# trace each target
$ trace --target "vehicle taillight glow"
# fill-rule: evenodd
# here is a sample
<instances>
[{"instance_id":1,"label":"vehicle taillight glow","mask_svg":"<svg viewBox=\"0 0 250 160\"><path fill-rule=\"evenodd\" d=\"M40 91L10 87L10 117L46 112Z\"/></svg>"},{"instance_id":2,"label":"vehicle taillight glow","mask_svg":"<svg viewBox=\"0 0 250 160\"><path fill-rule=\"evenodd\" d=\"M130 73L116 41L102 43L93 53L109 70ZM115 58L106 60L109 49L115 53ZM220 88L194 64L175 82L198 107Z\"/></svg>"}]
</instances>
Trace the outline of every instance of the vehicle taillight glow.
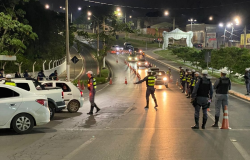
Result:
<instances>
[{"instance_id":1,"label":"vehicle taillight glow","mask_svg":"<svg viewBox=\"0 0 250 160\"><path fill-rule=\"evenodd\" d=\"M62 97L64 100L64 92L62 92Z\"/></svg>"},{"instance_id":2,"label":"vehicle taillight glow","mask_svg":"<svg viewBox=\"0 0 250 160\"><path fill-rule=\"evenodd\" d=\"M83 97L83 93L84 92L80 91L81 97Z\"/></svg>"},{"instance_id":3,"label":"vehicle taillight glow","mask_svg":"<svg viewBox=\"0 0 250 160\"><path fill-rule=\"evenodd\" d=\"M45 101L47 100L42 99L38 99L35 101L43 106L45 106Z\"/></svg>"}]
</instances>

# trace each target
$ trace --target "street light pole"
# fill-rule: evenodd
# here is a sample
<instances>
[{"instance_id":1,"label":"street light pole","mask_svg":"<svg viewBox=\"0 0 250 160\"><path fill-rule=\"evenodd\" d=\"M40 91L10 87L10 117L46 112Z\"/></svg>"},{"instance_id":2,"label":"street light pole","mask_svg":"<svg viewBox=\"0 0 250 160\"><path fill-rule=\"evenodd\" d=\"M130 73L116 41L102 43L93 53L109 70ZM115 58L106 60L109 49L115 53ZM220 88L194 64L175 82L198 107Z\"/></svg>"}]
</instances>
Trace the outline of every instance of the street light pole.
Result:
<instances>
[{"instance_id":1,"label":"street light pole","mask_svg":"<svg viewBox=\"0 0 250 160\"><path fill-rule=\"evenodd\" d=\"M65 0L65 9L66 13L65 13L66 29L66 68L67 78L70 82L70 60L69 45L69 26L68 11L68 0Z\"/></svg>"},{"instance_id":2,"label":"street light pole","mask_svg":"<svg viewBox=\"0 0 250 160\"><path fill-rule=\"evenodd\" d=\"M97 19L97 55L99 58L99 21Z\"/></svg>"},{"instance_id":3,"label":"street light pole","mask_svg":"<svg viewBox=\"0 0 250 160\"><path fill-rule=\"evenodd\" d=\"M246 48L246 29L247 31L246 26L245 24L244 31L244 48Z\"/></svg>"}]
</instances>

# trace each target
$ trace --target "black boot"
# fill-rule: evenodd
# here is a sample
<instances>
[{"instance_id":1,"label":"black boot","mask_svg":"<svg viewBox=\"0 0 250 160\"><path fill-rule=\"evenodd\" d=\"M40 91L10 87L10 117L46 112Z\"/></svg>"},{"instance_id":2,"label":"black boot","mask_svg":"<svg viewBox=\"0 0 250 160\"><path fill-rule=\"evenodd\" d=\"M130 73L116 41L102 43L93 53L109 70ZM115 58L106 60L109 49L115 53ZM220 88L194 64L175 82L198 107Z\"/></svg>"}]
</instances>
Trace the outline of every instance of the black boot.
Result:
<instances>
[{"instance_id":1,"label":"black boot","mask_svg":"<svg viewBox=\"0 0 250 160\"><path fill-rule=\"evenodd\" d=\"M207 119L203 118L202 129L205 129L205 124L206 126Z\"/></svg>"},{"instance_id":2,"label":"black boot","mask_svg":"<svg viewBox=\"0 0 250 160\"><path fill-rule=\"evenodd\" d=\"M215 116L215 123L211 126L214 127L220 127L218 125L219 117Z\"/></svg>"},{"instance_id":3,"label":"black boot","mask_svg":"<svg viewBox=\"0 0 250 160\"><path fill-rule=\"evenodd\" d=\"M187 94L189 95L185 98L190 98L190 94Z\"/></svg>"},{"instance_id":4,"label":"black boot","mask_svg":"<svg viewBox=\"0 0 250 160\"><path fill-rule=\"evenodd\" d=\"M195 125L190 128L194 129L199 129L199 118L195 118Z\"/></svg>"},{"instance_id":5,"label":"black boot","mask_svg":"<svg viewBox=\"0 0 250 160\"><path fill-rule=\"evenodd\" d=\"M158 100L154 99L155 104L155 108L158 107L157 101Z\"/></svg>"},{"instance_id":6,"label":"black boot","mask_svg":"<svg viewBox=\"0 0 250 160\"><path fill-rule=\"evenodd\" d=\"M96 113L98 113L101 109L97 107L98 106L94 103L95 106L94 106L96 109Z\"/></svg>"},{"instance_id":7,"label":"black boot","mask_svg":"<svg viewBox=\"0 0 250 160\"><path fill-rule=\"evenodd\" d=\"M145 109L149 108L149 100L146 101L147 104L145 108Z\"/></svg>"},{"instance_id":8,"label":"black boot","mask_svg":"<svg viewBox=\"0 0 250 160\"><path fill-rule=\"evenodd\" d=\"M86 114L90 115L93 115L94 106L91 105L91 108L89 113Z\"/></svg>"}]
</instances>

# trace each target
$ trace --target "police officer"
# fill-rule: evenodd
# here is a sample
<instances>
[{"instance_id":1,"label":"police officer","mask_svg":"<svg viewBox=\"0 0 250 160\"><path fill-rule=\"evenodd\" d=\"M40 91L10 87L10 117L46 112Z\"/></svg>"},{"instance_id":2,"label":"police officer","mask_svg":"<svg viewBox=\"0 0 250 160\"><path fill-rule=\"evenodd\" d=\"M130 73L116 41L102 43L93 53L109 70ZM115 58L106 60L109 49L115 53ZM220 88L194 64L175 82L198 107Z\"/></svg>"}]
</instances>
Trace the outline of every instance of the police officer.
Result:
<instances>
[{"instance_id":1,"label":"police officer","mask_svg":"<svg viewBox=\"0 0 250 160\"><path fill-rule=\"evenodd\" d=\"M186 77L185 72L183 68L181 68L180 78L182 87L182 91L183 89L182 93L185 93L185 89Z\"/></svg>"},{"instance_id":2,"label":"police officer","mask_svg":"<svg viewBox=\"0 0 250 160\"><path fill-rule=\"evenodd\" d=\"M189 96L186 98L190 98L190 96L192 93L195 86L195 85L200 77L199 76L199 72L195 72L194 76L192 78L190 84L190 86L189 91L190 89Z\"/></svg>"},{"instance_id":3,"label":"police officer","mask_svg":"<svg viewBox=\"0 0 250 160\"><path fill-rule=\"evenodd\" d=\"M221 78L217 79L213 87L216 91L215 100L215 123L211 126L214 127L218 127L218 123L220 114L220 108L222 107L223 112L224 114L224 109L225 105L228 105L228 90L232 89L231 88L231 83L230 79L226 77L227 71L223 69L222 71L221 69Z\"/></svg>"},{"instance_id":4,"label":"police officer","mask_svg":"<svg viewBox=\"0 0 250 160\"><path fill-rule=\"evenodd\" d=\"M155 87L154 89L155 81L155 76L153 76L151 71L152 70L148 69L148 76L147 76L143 79L133 84L140 84L145 81L146 81L147 88L146 95L146 104L147 104L145 108L145 109L149 108L149 97L151 93L152 99L153 97L155 103L155 107L158 107L157 101L155 95Z\"/></svg>"},{"instance_id":5,"label":"police officer","mask_svg":"<svg viewBox=\"0 0 250 160\"><path fill-rule=\"evenodd\" d=\"M245 71L245 76L244 77L247 91L247 94L245 95L249 95L250 89L250 77L249 68L246 68Z\"/></svg>"},{"instance_id":6,"label":"police officer","mask_svg":"<svg viewBox=\"0 0 250 160\"><path fill-rule=\"evenodd\" d=\"M171 76L171 68L169 67L167 72L166 73L168 82L171 82L170 78Z\"/></svg>"},{"instance_id":7,"label":"police officer","mask_svg":"<svg viewBox=\"0 0 250 160\"><path fill-rule=\"evenodd\" d=\"M30 77L28 73L28 70L26 69L23 75L25 77L23 78L27 78Z\"/></svg>"},{"instance_id":8,"label":"police officer","mask_svg":"<svg viewBox=\"0 0 250 160\"><path fill-rule=\"evenodd\" d=\"M3 71L5 70L1 69L0 70L0 78L3 78Z\"/></svg>"},{"instance_id":9,"label":"police officer","mask_svg":"<svg viewBox=\"0 0 250 160\"><path fill-rule=\"evenodd\" d=\"M90 112L86 114L93 115L93 111L95 107L96 108L96 112L97 114L100 110L100 108L98 108L94 101L96 90L97 86L96 88L96 80L93 76L92 77L93 73L92 71L89 71L86 73L89 79L88 82L89 98L89 100L91 104Z\"/></svg>"},{"instance_id":10,"label":"police officer","mask_svg":"<svg viewBox=\"0 0 250 160\"><path fill-rule=\"evenodd\" d=\"M186 80L187 84L186 82L187 86L187 98L190 98L191 88L190 87L191 85L192 73L191 71L188 71L188 75Z\"/></svg>"},{"instance_id":11,"label":"police officer","mask_svg":"<svg viewBox=\"0 0 250 160\"><path fill-rule=\"evenodd\" d=\"M12 76L9 74L7 74L6 77L5 83L3 84L7 85L16 86L15 82L11 81Z\"/></svg>"},{"instance_id":12,"label":"police officer","mask_svg":"<svg viewBox=\"0 0 250 160\"><path fill-rule=\"evenodd\" d=\"M205 129L205 127L207 120L207 109L209 102L210 101L212 100L213 92L212 84L210 80L210 79L207 78L208 71L207 70L203 70L202 73L203 77L199 79L195 86L192 95L191 99L192 97L191 103L192 101L194 108L195 106L195 112L194 116L195 120L195 125L190 128L195 129L199 129L199 115L200 109L202 106L203 114L203 118L202 129Z\"/></svg>"},{"instance_id":13,"label":"police officer","mask_svg":"<svg viewBox=\"0 0 250 160\"><path fill-rule=\"evenodd\" d=\"M38 74L38 80L43 80L43 76L45 79L44 71L42 69Z\"/></svg>"}]
</instances>

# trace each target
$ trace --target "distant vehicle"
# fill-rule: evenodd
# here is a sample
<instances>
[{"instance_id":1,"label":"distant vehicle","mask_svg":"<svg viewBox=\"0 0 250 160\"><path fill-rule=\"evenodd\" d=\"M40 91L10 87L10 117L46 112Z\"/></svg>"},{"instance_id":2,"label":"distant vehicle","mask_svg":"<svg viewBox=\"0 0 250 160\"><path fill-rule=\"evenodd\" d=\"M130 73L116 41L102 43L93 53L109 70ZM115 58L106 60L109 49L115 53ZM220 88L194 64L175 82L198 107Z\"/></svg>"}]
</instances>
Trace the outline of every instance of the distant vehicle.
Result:
<instances>
[{"instance_id":1,"label":"distant vehicle","mask_svg":"<svg viewBox=\"0 0 250 160\"><path fill-rule=\"evenodd\" d=\"M125 42L124 45L124 49L132 49L133 47L131 43Z\"/></svg>"},{"instance_id":2,"label":"distant vehicle","mask_svg":"<svg viewBox=\"0 0 250 160\"><path fill-rule=\"evenodd\" d=\"M155 85L165 85L166 88L168 88L168 83L167 76L165 71L159 71L161 70L157 71L156 72L156 78Z\"/></svg>"},{"instance_id":3,"label":"distant vehicle","mask_svg":"<svg viewBox=\"0 0 250 160\"><path fill-rule=\"evenodd\" d=\"M48 104L51 115L50 114L51 120L54 116L54 114L57 110L58 112L66 108L65 102L63 98L64 94L61 88L47 88L35 79L29 78L19 78L17 79L12 79L12 81L16 83L16 86L25 90L28 91L32 92L38 95L43 95L47 96L48 100ZM3 83L4 83L4 81L0 82Z\"/></svg>"},{"instance_id":4,"label":"distant vehicle","mask_svg":"<svg viewBox=\"0 0 250 160\"><path fill-rule=\"evenodd\" d=\"M158 39L154 39L153 42L158 43L162 43L162 38L156 38Z\"/></svg>"},{"instance_id":5,"label":"distant vehicle","mask_svg":"<svg viewBox=\"0 0 250 160\"><path fill-rule=\"evenodd\" d=\"M200 43L194 43L193 46L197 48L202 48L202 44Z\"/></svg>"},{"instance_id":6,"label":"distant vehicle","mask_svg":"<svg viewBox=\"0 0 250 160\"><path fill-rule=\"evenodd\" d=\"M74 85L70 82L64 81L44 81L40 82L46 87L44 88L53 88L58 87L62 89L64 93L64 100L66 104L67 108L67 109L70 113L74 113L78 111L83 105L84 98L83 97L83 92L80 90Z\"/></svg>"},{"instance_id":7,"label":"distant vehicle","mask_svg":"<svg viewBox=\"0 0 250 160\"><path fill-rule=\"evenodd\" d=\"M45 124L49 122L50 122L50 112L48 108L48 104L47 97L43 95L38 95L34 93L27 91L17 87L1 84L0 85L0 91L1 89L0 96L0 128L11 128L16 132L22 134L29 133L35 125L36 126L37 126Z\"/></svg>"},{"instance_id":8,"label":"distant vehicle","mask_svg":"<svg viewBox=\"0 0 250 160\"><path fill-rule=\"evenodd\" d=\"M144 59L139 59L137 63L137 67L139 70L140 67L144 67L148 68L149 66L149 62Z\"/></svg>"},{"instance_id":9,"label":"distant vehicle","mask_svg":"<svg viewBox=\"0 0 250 160\"><path fill-rule=\"evenodd\" d=\"M142 50L138 48L134 48L134 52L137 54L141 55L143 52Z\"/></svg>"},{"instance_id":10,"label":"distant vehicle","mask_svg":"<svg viewBox=\"0 0 250 160\"><path fill-rule=\"evenodd\" d=\"M128 57L128 62L137 62L138 60L137 55L132 53L132 55L131 53Z\"/></svg>"},{"instance_id":11,"label":"distant vehicle","mask_svg":"<svg viewBox=\"0 0 250 160\"><path fill-rule=\"evenodd\" d=\"M123 47L119 47L118 45L113 45L111 48L112 51L122 51L123 49Z\"/></svg>"},{"instance_id":12,"label":"distant vehicle","mask_svg":"<svg viewBox=\"0 0 250 160\"><path fill-rule=\"evenodd\" d=\"M159 69L158 67L151 67L150 69L153 73L153 75L156 75L156 72L160 70Z\"/></svg>"}]
</instances>

